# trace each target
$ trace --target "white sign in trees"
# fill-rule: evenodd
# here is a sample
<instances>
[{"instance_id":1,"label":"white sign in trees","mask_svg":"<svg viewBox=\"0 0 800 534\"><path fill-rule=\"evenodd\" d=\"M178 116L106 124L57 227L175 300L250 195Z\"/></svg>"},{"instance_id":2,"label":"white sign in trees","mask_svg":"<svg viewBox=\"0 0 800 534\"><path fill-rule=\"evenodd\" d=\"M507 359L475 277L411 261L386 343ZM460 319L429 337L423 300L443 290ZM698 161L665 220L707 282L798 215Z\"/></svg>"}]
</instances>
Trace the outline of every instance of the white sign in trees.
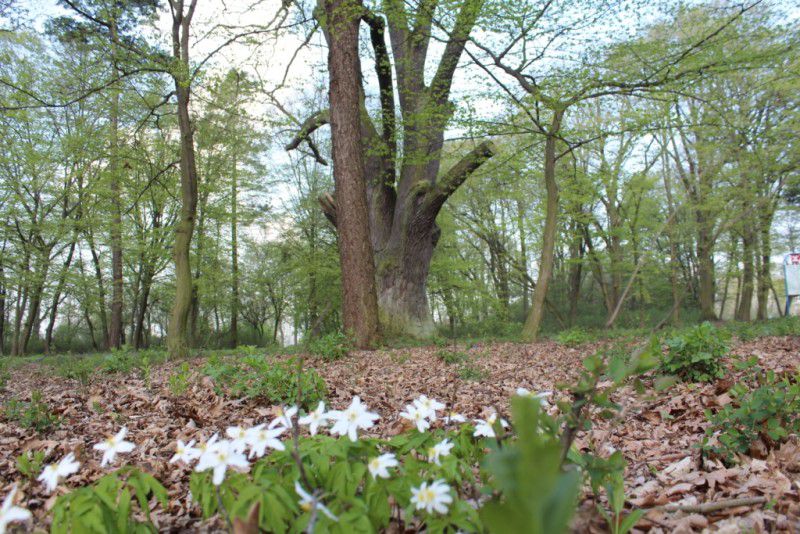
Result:
<instances>
[{"instance_id":1,"label":"white sign in trees","mask_svg":"<svg viewBox=\"0 0 800 534\"><path fill-rule=\"evenodd\" d=\"M794 252L786 255L783 262L785 279L786 293L785 315L789 315L792 299L797 296L800 296L800 252Z\"/></svg>"}]
</instances>

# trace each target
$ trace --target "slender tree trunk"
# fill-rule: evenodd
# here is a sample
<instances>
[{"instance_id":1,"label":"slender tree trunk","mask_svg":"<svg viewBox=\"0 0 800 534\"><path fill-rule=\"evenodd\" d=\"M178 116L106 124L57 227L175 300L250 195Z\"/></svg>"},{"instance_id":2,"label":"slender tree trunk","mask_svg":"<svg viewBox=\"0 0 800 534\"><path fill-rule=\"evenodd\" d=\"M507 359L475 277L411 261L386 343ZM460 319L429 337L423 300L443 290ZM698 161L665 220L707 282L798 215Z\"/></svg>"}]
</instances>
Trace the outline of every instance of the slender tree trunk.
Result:
<instances>
[{"instance_id":1,"label":"slender tree trunk","mask_svg":"<svg viewBox=\"0 0 800 534\"><path fill-rule=\"evenodd\" d=\"M528 281L528 259L526 238L526 234L524 226L524 206L522 200L517 200L517 217L516 219L520 242L520 267L522 275L521 286L522 284L522 316L527 317L529 305L529 297L530 287Z\"/></svg>"},{"instance_id":2,"label":"slender tree trunk","mask_svg":"<svg viewBox=\"0 0 800 534\"><path fill-rule=\"evenodd\" d=\"M537 340L543 315L548 286L553 272L555 244L557 229L557 220L559 196L555 173L556 161L556 136L559 132L564 110L554 110L552 123L545 142L544 175L546 194L546 213L543 234L543 241L539 264L539 268L531 311L527 319L522 332L524 338L530 341Z\"/></svg>"},{"instance_id":3,"label":"slender tree trunk","mask_svg":"<svg viewBox=\"0 0 800 534\"><path fill-rule=\"evenodd\" d=\"M76 242L74 239L70 245L68 253L63 265L53 296L48 323L46 330L44 342L44 351L47 355L50 353L56 319L57 319L57 311L61 300L61 296L65 287L67 274L72 262L76 246Z\"/></svg>"},{"instance_id":4,"label":"slender tree trunk","mask_svg":"<svg viewBox=\"0 0 800 534\"><path fill-rule=\"evenodd\" d=\"M344 329L354 336L355 345L362 348L372 347L379 340L378 308L375 281L375 268L370 238L365 181L364 155L361 138L361 108L360 103L361 79L358 43L359 26L363 8L359 0L324 0L329 36L330 108L339 251L342 272Z\"/></svg>"},{"instance_id":5,"label":"slender tree trunk","mask_svg":"<svg viewBox=\"0 0 800 534\"><path fill-rule=\"evenodd\" d=\"M195 157L193 130L189 112L190 88L190 80L185 78L191 70L189 62L189 28L196 4L196 0L192 0L188 12L184 13L183 0L171 0L173 11L172 41L173 47L173 56L180 64L180 70L173 75L178 103L177 107L180 136L181 213L175 229L174 254L176 292L168 329L167 344L170 355L174 358L188 355L189 342L188 337L188 326L192 297L192 273L190 261L191 244L197 210L198 192L198 178Z\"/></svg>"},{"instance_id":6,"label":"slender tree trunk","mask_svg":"<svg viewBox=\"0 0 800 534\"><path fill-rule=\"evenodd\" d=\"M230 343L233 348L237 347L239 343L238 336L239 292L239 273L238 250L238 183L237 162L235 157L232 166L231 197L231 277L232 284L231 293Z\"/></svg>"},{"instance_id":7,"label":"slender tree trunk","mask_svg":"<svg viewBox=\"0 0 800 534\"><path fill-rule=\"evenodd\" d=\"M109 347L109 336L108 319L106 311L106 294L101 265L99 256L96 250L92 233L88 231L87 237L93 262L95 277L98 283L99 313L103 335L102 350L107 350Z\"/></svg>"},{"instance_id":8,"label":"slender tree trunk","mask_svg":"<svg viewBox=\"0 0 800 534\"><path fill-rule=\"evenodd\" d=\"M0 252L0 355L5 355L5 336L6 314L6 300L7 296L5 275L4 268L2 261L2 255L5 251L5 242L3 248Z\"/></svg>"},{"instance_id":9,"label":"slender tree trunk","mask_svg":"<svg viewBox=\"0 0 800 534\"><path fill-rule=\"evenodd\" d=\"M768 304L769 294L772 288L771 269L771 235L770 233L773 213L771 208L767 208L759 219L760 221L759 229L760 235L760 263L757 278L758 289L757 290L757 300L758 304L757 313L757 319L764 320L769 317Z\"/></svg>"},{"instance_id":10,"label":"slender tree trunk","mask_svg":"<svg viewBox=\"0 0 800 534\"><path fill-rule=\"evenodd\" d=\"M754 242L752 229L744 228L742 235L742 260L743 266L741 284L739 288L740 294L739 305L736 311L735 318L740 321L750 321L752 317L751 312L754 288Z\"/></svg>"},{"instance_id":11,"label":"slender tree trunk","mask_svg":"<svg viewBox=\"0 0 800 534\"><path fill-rule=\"evenodd\" d=\"M697 246L698 296L701 312L701 318L704 320L717 320L715 308L715 274L713 252L713 240L710 229L706 227L705 218L698 214L698 241Z\"/></svg>"},{"instance_id":12,"label":"slender tree trunk","mask_svg":"<svg viewBox=\"0 0 800 534\"><path fill-rule=\"evenodd\" d=\"M119 160L120 155L119 140L119 118L120 98L119 89L113 86L110 115L111 135L111 152L109 168L110 176L110 190L111 194L110 203L112 211L110 234L110 244L112 260L112 295L111 299L109 333L108 335L110 348L119 348L122 342L123 332L123 267L122 244L121 194L120 179L121 168ZM112 20L110 27L112 47L116 47L117 39L116 23Z\"/></svg>"}]
</instances>

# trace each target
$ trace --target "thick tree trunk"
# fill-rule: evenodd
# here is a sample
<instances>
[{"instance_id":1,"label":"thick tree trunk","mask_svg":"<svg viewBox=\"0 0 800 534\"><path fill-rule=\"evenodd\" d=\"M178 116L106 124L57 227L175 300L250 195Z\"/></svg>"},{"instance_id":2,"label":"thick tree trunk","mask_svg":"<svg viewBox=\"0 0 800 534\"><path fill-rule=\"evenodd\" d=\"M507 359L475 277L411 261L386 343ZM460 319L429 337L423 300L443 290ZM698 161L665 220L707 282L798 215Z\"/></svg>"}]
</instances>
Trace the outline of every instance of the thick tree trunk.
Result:
<instances>
[{"instance_id":1,"label":"thick tree trunk","mask_svg":"<svg viewBox=\"0 0 800 534\"><path fill-rule=\"evenodd\" d=\"M481 143L445 173L439 177L445 128L454 108L448 100L455 70L479 13L481 3L465 3L455 16L454 24L430 83L425 80L425 67L433 20L428 6L419 6L414 14L415 23L409 26L408 7L400 0L388 0L384 5L388 14L387 21L358 5L356 14L369 25L372 45L376 58L375 67L380 93L381 118L380 132L367 113L360 81L357 86L361 121L360 128L362 146L370 148L364 161L369 215L369 232L375 257L378 297L383 325L394 332L425 337L434 331L425 288L432 254L440 232L435 224L436 216L446 200L472 172L495 153L490 142ZM304 123L294 140L286 146L287 150L296 149L305 139L316 154L316 149L309 136L318 127L329 122L329 112L319 112ZM331 195L323 195L320 199L325 215L335 225L339 227L337 201ZM402 151L397 147L395 96L399 102L403 126ZM388 22L393 60L389 57L384 31ZM331 31L326 31L329 48L334 48ZM397 76L395 89L392 66Z\"/></svg>"},{"instance_id":2,"label":"thick tree trunk","mask_svg":"<svg viewBox=\"0 0 800 534\"><path fill-rule=\"evenodd\" d=\"M363 7L359 0L324 0L329 44L328 62L330 77L329 96L335 188L339 252L342 275L343 307L343 326L354 338L354 343L361 348L371 348L379 339L379 323L375 279L375 265L370 237L365 180L365 167L361 131L361 85L360 60L358 52L358 36Z\"/></svg>"},{"instance_id":3,"label":"thick tree trunk","mask_svg":"<svg viewBox=\"0 0 800 534\"><path fill-rule=\"evenodd\" d=\"M538 336L544 312L544 307L550 280L553 273L555 244L557 229L557 222L559 194L555 173L556 161L556 136L559 132L564 110L554 110L552 123L545 142L544 167L544 176L546 192L546 212L543 233L543 240L538 273L531 310L525 323L522 334L524 338L533 342Z\"/></svg>"}]
</instances>

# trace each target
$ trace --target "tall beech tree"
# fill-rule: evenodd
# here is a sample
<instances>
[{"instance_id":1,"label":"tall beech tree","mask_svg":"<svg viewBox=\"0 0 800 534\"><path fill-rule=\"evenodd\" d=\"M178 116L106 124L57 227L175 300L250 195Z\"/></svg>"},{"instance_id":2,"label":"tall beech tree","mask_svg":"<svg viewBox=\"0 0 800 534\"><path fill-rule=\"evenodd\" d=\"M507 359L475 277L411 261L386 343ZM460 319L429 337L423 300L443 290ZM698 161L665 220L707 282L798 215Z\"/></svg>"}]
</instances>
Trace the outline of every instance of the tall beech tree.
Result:
<instances>
[{"instance_id":1,"label":"tall beech tree","mask_svg":"<svg viewBox=\"0 0 800 534\"><path fill-rule=\"evenodd\" d=\"M432 255L440 236L436 218L444 203L473 172L495 152L491 142L485 141L475 146L445 172L440 172L445 140L445 129L455 109L449 100L454 76L468 37L474 27L484 0L464 0L454 12L434 0L410 6L399 0L384 0L382 15L361 8L360 19L368 26L375 59L375 72L379 88L380 120L373 120L367 113L364 88L359 85L360 129L349 133L358 136L362 146L367 148L365 155L365 174L370 243L374 252L378 300L381 322L390 333L423 337L431 335L434 327L427 296L426 287ZM440 6L442 11L455 14L432 78L426 84L426 64L430 63L430 45L433 35L434 14ZM330 121L330 110L323 110L308 118L286 148L292 150L311 140L311 133ZM328 194L319 199L327 218L335 225L339 226L345 207L337 196ZM385 31L388 25L390 48L386 44ZM329 31L326 35L329 48L333 46Z\"/></svg>"}]
</instances>

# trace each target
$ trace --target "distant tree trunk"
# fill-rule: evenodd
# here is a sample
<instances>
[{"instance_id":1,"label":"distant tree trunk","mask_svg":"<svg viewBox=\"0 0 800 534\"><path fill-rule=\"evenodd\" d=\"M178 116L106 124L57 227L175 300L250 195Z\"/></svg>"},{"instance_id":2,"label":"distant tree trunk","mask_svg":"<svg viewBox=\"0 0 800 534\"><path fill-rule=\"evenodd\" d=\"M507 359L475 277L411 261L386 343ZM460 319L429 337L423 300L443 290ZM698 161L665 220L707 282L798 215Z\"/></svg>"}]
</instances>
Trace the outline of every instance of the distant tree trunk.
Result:
<instances>
[{"instance_id":1,"label":"distant tree trunk","mask_svg":"<svg viewBox=\"0 0 800 534\"><path fill-rule=\"evenodd\" d=\"M585 249L584 246L584 238L576 227L570 248L569 275L568 274L569 292L569 302L568 323L570 326L574 325L577 316L578 304L580 293L582 277L583 258Z\"/></svg>"},{"instance_id":2,"label":"distant tree trunk","mask_svg":"<svg viewBox=\"0 0 800 534\"><path fill-rule=\"evenodd\" d=\"M191 91L191 80L187 79L191 69L189 58L189 27L198 0L192 0L188 12L184 13L183 0L170 0L173 20L172 33L173 57L179 62L180 66L173 75L178 103L177 107L180 138L181 212L175 230L174 255L176 292L168 329L167 344L170 356L174 358L188 356L188 326L192 297L192 273L190 261L191 244L197 208L198 192L198 178L195 160L193 129L189 112L189 103Z\"/></svg>"},{"instance_id":3,"label":"distant tree trunk","mask_svg":"<svg viewBox=\"0 0 800 534\"><path fill-rule=\"evenodd\" d=\"M758 287L757 294L757 300L758 304L757 313L757 319L764 320L768 318L768 305L769 293L772 289L771 268L771 236L770 232L774 210L770 207L763 211L759 218L760 246L760 256L761 258L757 278Z\"/></svg>"},{"instance_id":4,"label":"distant tree trunk","mask_svg":"<svg viewBox=\"0 0 800 534\"><path fill-rule=\"evenodd\" d=\"M110 240L112 260L112 293L110 313L109 338L109 348L119 348L122 342L123 334L123 267L122 244L121 196L120 177L121 168L119 160L120 155L119 140L119 118L120 96L118 88L112 86L112 98L110 114L111 140L109 169L110 173L110 190L111 194L110 203L112 212L110 234ZM118 39L116 24L113 18L110 27L110 35L112 42L112 48L115 48Z\"/></svg>"},{"instance_id":5,"label":"distant tree trunk","mask_svg":"<svg viewBox=\"0 0 800 534\"><path fill-rule=\"evenodd\" d=\"M99 313L103 335L102 350L107 350L109 347L109 332L105 298L106 294L101 265L99 256L96 250L92 233L89 230L87 237L93 262L95 277L98 283L99 309Z\"/></svg>"},{"instance_id":6,"label":"distant tree trunk","mask_svg":"<svg viewBox=\"0 0 800 534\"><path fill-rule=\"evenodd\" d=\"M5 273L2 261L6 248L6 244L4 241L2 249L0 252L0 355L5 355L5 336L6 314L6 301L7 297Z\"/></svg>"},{"instance_id":7,"label":"distant tree trunk","mask_svg":"<svg viewBox=\"0 0 800 534\"><path fill-rule=\"evenodd\" d=\"M345 330L353 335L356 346L366 348L373 347L379 338L378 308L375 281L375 267L370 239L365 182L364 154L361 137L360 101L361 77L358 44L359 25L363 8L359 0L325 0L329 40L330 111L337 219L339 251L342 274L343 304L343 322Z\"/></svg>"},{"instance_id":8,"label":"distant tree trunk","mask_svg":"<svg viewBox=\"0 0 800 534\"><path fill-rule=\"evenodd\" d=\"M73 240L70 244L68 253L59 276L57 284L53 295L48 324L46 328L44 343L44 351L47 355L50 353L56 319L57 319L57 311L61 300L61 296L65 287L67 274L72 262L77 241Z\"/></svg>"},{"instance_id":9,"label":"distant tree trunk","mask_svg":"<svg viewBox=\"0 0 800 534\"><path fill-rule=\"evenodd\" d=\"M238 251L238 183L237 162L235 157L230 171L232 172L230 208L231 210L231 312L230 325L230 342L232 349L239 345L238 335L239 293L239 274Z\"/></svg>"},{"instance_id":10,"label":"distant tree trunk","mask_svg":"<svg viewBox=\"0 0 800 534\"><path fill-rule=\"evenodd\" d=\"M41 252L40 263L34 275L35 284L31 293L27 316L21 338L19 350L19 354L27 354L30 340L34 332L34 326L38 324L39 316L44 289L44 287L49 269L49 259L50 249L46 249Z\"/></svg>"},{"instance_id":11,"label":"distant tree trunk","mask_svg":"<svg viewBox=\"0 0 800 534\"><path fill-rule=\"evenodd\" d=\"M743 267L741 281L739 288L740 294L738 307L736 311L735 318L740 321L750 321L753 295L754 289L754 238L753 231L746 227L742 233L742 259Z\"/></svg>"},{"instance_id":12,"label":"distant tree trunk","mask_svg":"<svg viewBox=\"0 0 800 534\"><path fill-rule=\"evenodd\" d=\"M675 229L677 222L675 214L676 210L672 190L671 176L669 170L668 158L666 150L662 150L662 167L664 185L666 196L669 219L667 229L667 237L669 241L670 253L670 278L672 301L671 323L676 326L680 321L680 302L682 298L681 292L679 288L679 278L680 260L678 255L677 240ZM663 146L667 146L666 133L665 138L662 142Z\"/></svg>"},{"instance_id":13,"label":"distant tree trunk","mask_svg":"<svg viewBox=\"0 0 800 534\"><path fill-rule=\"evenodd\" d=\"M702 320L717 320L715 308L715 274L713 252L713 240L711 229L706 227L705 220L703 216L698 213L697 217L699 226L697 247L698 273L698 296Z\"/></svg>"},{"instance_id":14,"label":"distant tree trunk","mask_svg":"<svg viewBox=\"0 0 800 534\"><path fill-rule=\"evenodd\" d=\"M527 317L529 305L529 297L530 287L528 281L528 259L526 239L526 234L524 226L524 206L522 200L517 200L517 217L516 219L520 242L520 262L522 293L522 316Z\"/></svg>"},{"instance_id":15,"label":"distant tree trunk","mask_svg":"<svg viewBox=\"0 0 800 534\"><path fill-rule=\"evenodd\" d=\"M560 129L563 114L563 110L554 110L552 122L546 138L545 145L544 176L546 192L546 212L543 233L542 251L540 257L539 268L531 311L527 319L522 332L524 338L530 341L537 340L543 315L548 286L553 272L556 234L558 229L557 222L559 195L555 174L556 160L556 137Z\"/></svg>"}]
</instances>

